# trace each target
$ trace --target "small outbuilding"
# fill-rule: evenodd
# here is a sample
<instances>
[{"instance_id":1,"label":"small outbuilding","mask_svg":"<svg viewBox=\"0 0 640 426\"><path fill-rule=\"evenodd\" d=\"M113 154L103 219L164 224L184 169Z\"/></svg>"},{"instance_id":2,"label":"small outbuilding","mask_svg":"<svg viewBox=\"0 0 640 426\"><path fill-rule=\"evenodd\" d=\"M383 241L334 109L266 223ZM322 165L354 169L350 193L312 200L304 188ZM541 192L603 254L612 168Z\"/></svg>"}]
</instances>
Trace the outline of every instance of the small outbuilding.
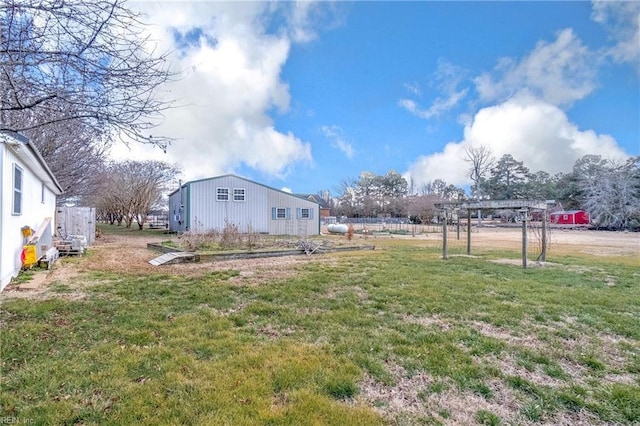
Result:
<instances>
[{"instance_id":1,"label":"small outbuilding","mask_svg":"<svg viewBox=\"0 0 640 426\"><path fill-rule=\"evenodd\" d=\"M590 217L588 213L582 210L571 210L567 211L563 210L564 211L557 211L550 214L550 221L552 224L567 225L586 225L590 224Z\"/></svg>"},{"instance_id":2,"label":"small outbuilding","mask_svg":"<svg viewBox=\"0 0 640 426\"><path fill-rule=\"evenodd\" d=\"M232 174L220 176L187 182L169 195L169 230L175 232L184 232L190 230L216 230L221 231L231 224L240 232L250 232L274 235L320 235L320 209L318 203Z\"/></svg>"},{"instance_id":3,"label":"small outbuilding","mask_svg":"<svg viewBox=\"0 0 640 426\"><path fill-rule=\"evenodd\" d=\"M61 187L35 146L23 135L11 132L0 132L0 174L2 193L0 201L0 291L19 273L25 259L25 250L29 247L28 258L38 258L53 247L52 238L54 234L53 224L56 211L56 197L62 193Z\"/></svg>"}]
</instances>

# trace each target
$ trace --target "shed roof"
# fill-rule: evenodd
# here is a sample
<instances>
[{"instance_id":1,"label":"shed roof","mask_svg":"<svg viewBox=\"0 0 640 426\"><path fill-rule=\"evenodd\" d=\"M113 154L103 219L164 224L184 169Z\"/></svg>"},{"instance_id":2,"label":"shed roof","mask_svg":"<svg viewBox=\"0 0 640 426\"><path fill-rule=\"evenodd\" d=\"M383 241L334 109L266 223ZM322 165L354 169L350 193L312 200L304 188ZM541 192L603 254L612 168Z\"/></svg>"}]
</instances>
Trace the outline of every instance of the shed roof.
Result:
<instances>
[{"instance_id":1,"label":"shed roof","mask_svg":"<svg viewBox=\"0 0 640 426\"><path fill-rule=\"evenodd\" d=\"M179 188L171 192L169 195L170 196L174 194L180 190L180 188L184 188L188 185L195 183L206 181L219 179L227 177L233 177L254 184L261 186L267 189L279 192L293 197L302 198L310 202L318 203L317 201L306 198L306 196L302 195L295 194L271 187L261 183L233 174L226 174L213 177L199 179L183 183Z\"/></svg>"}]
</instances>

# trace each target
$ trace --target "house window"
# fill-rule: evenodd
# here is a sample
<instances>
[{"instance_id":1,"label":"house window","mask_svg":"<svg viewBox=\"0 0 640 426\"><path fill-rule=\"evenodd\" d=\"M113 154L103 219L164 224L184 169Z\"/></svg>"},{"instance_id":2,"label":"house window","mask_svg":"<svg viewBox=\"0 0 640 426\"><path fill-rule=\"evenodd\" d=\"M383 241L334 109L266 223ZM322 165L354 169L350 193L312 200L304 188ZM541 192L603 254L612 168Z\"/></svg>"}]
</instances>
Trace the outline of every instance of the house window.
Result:
<instances>
[{"instance_id":1,"label":"house window","mask_svg":"<svg viewBox=\"0 0 640 426\"><path fill-rule=\"evenodd\" d=\"M23 179L23 171L17 164L13 164L13 209L12 213L15 215L21 215L22 211L22 201Z\"/></svg>"},{"instance_id":2,"label":"house window","mask_svg":"<svg viewBox=\"0 0 640 426\"><path fill-rule=\"evenodd\" d=\"M229 188L217 188L217 201L229 201Z\"/></svg>"},{"instance_id":3,"label":"house window","mask_svg":"<svg viewBox=\"0 0 640 426\"><path fill-rule=\"evenodd\" d=\"M246 201L245 200L245 189L243 188L234 188L233 191L233 201L242 202Z\"/></svg>"},{"instance_id":4,"label":"house window","mask_svg":"<svg viewBox=\"0 0 640 426\"><path fill-rule=\"evenodd\" d=\"M44 204L45 202L45 185L43 182L41 185L41 203Z\"/></svg>"}]
</instances>

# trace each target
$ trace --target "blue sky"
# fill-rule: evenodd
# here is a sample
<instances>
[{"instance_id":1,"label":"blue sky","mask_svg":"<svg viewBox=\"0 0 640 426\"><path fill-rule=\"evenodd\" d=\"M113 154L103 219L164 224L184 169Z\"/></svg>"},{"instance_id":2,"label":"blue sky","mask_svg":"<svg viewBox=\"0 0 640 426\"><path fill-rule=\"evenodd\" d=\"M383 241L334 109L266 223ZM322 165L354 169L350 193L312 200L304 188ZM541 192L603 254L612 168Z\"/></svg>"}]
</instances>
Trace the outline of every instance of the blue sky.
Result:
<instances>
[{"instance_id":1,"label":"blue sky","mask_svg":"<svg viewBox=\"0 0 640 426\"><path fill-rule=\"evenodd\" d=\"M639 2L257 2L144 2L136 4L145 12L154 38L161 48L174 50L174 68L185 71L181 80L165 87L166 95L177 99L181 107L169 111L157 131L177 139L167 152L134 146L131 150L116 149L114 156L164 160L179 165L184 171L182 178L188 180L231 173L298 193L315 193L327 189L337 196L343 182L357 178L364 171L382 174L394 169L418 186L438 177L459 186L468 185L464 149L486 144L498 157L509 152L533 171L568 172L576 159L590 153L616 159L640 155L640 75Z\"/></svg>"}]
</instances>

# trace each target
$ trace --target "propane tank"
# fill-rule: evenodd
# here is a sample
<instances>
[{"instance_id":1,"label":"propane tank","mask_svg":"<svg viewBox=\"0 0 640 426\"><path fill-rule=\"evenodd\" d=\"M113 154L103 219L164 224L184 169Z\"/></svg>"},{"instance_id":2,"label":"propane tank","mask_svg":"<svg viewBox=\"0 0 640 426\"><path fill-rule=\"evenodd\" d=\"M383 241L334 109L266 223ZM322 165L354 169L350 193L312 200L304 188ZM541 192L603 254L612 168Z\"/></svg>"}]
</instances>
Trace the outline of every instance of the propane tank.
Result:
<instances>
[{"instance_id":1,"label":"propane tank","mask_svg":"<svg viewBox=\"0 0 640 426\"><path fill-rule=\"evenodd\" d=\"M346 234L348 231L348 226L345 224L329 224L327 227L328 232L333 233Z\"/></svg>"}]
</instances>

